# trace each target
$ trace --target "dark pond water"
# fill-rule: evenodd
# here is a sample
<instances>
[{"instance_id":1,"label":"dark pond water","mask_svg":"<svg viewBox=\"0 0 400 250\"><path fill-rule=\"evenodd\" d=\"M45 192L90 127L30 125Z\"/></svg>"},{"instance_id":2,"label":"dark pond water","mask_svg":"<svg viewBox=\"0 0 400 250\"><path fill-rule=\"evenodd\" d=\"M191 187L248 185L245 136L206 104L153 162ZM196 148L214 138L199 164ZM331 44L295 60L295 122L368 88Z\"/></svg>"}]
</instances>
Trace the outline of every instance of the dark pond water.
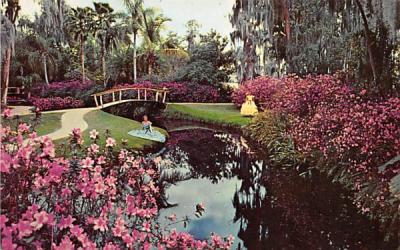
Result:
<instances>
[{"instance_id":1,"label":"dark pond water","mask_svg":"<svg viewBox=\"0 0 400 250\"><path fill-rule=\"evenodd\" d=\"M162 224L170 229L175 228L180 231L187 231L199 239L208 238L213 231L222 236L234 235L235 239L235 248L240 249L394 249L395 247L384 242L383 238L376 225L358 213L343 189L317 173L303 175L292 168L270 167L266 156L258 154L256 148L250 148L238 134L199 129L192 125L184 125L182 130L170 133L171 136L164 150L161 154L162 160L160 164L166 200L175 206L162 209L159 219ZM180 223L167 226L170 222L166 217L173 213L177 215L177 221L187 216L191 219L188 224ZM204 203L206 211L200 218L194 217L195 205L200 202Z\"/></svg>"}]
</instances>

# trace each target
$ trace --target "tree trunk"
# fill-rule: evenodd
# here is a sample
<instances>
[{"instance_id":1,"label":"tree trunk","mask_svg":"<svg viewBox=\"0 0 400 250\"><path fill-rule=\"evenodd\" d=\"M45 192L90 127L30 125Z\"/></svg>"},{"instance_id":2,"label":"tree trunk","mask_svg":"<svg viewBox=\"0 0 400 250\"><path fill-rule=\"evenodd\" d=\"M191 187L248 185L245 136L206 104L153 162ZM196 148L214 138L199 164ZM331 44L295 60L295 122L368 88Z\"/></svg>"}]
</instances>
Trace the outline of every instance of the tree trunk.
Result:
<instances>
[{"instance_id":1,"label":"tree trunk","mask_svg":"<svg viewBox=\"0 0 400 250\"><path fill-rule=\"evenodd\" d=\"M1 100L4 105L7 105L7 98L9 82L9 76L11 60L11 55L12 51L10 47L6 49L3 64L2 74L1 91Z\"/></svg>"},{"instance_id":2,"label":"tree trunk","mask_svg":"<svg viewBox=\"0 0 400 250\"><path fill-rule=\"evenodd\" d=\"M365 13L361 4L359 0L356 0L356 3L358 7L362 17L363 21L365 37L366 41L366 45L369 58L368 62L369 61L374 80L375 85L377 85L377 72L375 64L375 60L373 55L373 51L371 39L371 32L369 28L368 21L366 17Z\"/></svg>"},{"instance_id":3,"label":"tree trunk","mask_svg":"<svg viewBox=\"0 0 400 250\"><path fill-rule=\"evenodd\" d=\"M137 80L137 50L136 46L137 40L137 35L135 31L134 35L133 48L133 78L135 83Z\"/></svg>"},{"instance_id":4,"label":"tree trunk","mask_svg":"<svg viewBox=\"0 0 400 250\"><path fill-rule=\"evenodd\" d=\"M105 88L106 86L106 68L105 51L105 45L104 38L102 42L101 53L102 70L103 78L103 82Z\"/></svg>"},{"instance_id":5,"label":"tree trunk","mask_svg":"<svg viewBox=\"0 0 400 250\"><path fill-rule=\"evenodd\" d=\"M82 82L82 84L85 84L85 61L84 46L84 42L81 36L80 43L80 49L81 65Z\"/></svg>"},{"instance_id":6,"label":"tree trunk","mask_svg":"<svg viewBox=\"0 0 400 250\"><path fill-rule=\"evenodd\" d=\"M285 22L285 28L286 38L288 42L290 41L291 33L290 19L289 12L289 7L287 1L288 0L281 0L282 2L283 13L283 17Z\"/></svg>"},{"instance_id":7,"label":"tree trunk","mask_svg":"<svg viewBox=\"0 0 400 250\"><path fill-rule=\"evenodd\" d=\"M149 80L151 78L152 74L152 63L149 63L148 68L148 72Z\"/></svg>"},{"instance_id":8,"label":"tree trunk","mask_svg":"<svg viewBox=\"0 0 400 250\"><path fill-rule=\"evenodd\" d=\"M46 85L49 85L48 74L47 69L47 65L46 56L43 56L43 61L44 73L45 81Z\"/></svg>"}]
</instances>

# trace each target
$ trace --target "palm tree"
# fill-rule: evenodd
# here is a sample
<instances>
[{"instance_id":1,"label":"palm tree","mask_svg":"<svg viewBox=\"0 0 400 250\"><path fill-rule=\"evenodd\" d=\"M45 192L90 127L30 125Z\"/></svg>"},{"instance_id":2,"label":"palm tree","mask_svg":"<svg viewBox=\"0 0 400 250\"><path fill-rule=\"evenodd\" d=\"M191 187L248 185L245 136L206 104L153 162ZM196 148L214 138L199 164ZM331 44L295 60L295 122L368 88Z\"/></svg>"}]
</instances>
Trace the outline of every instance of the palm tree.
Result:
<instances>
[{"instance_id":1,"label":"palm tree","mask_svg":"<svg viewBox=\"0 0 400 250\"><path fill-rule=\"evenodd\" d=\"M95 35L98 40L99 40L101 48L100 49L102 67L103 81L105 87L106 85L106 63L105 56L109 48L115 46L117 42L118 31L114 25L116 21L116 16L113 12L113 10L108 3L98 3L94 2L95 10L96 14L95 19L96 30Z\"/></svg>"},{"instance_id":2,"label":"palm tree","mask_svg":"<svg viewBox=\"0 0 400 250\"><path fill-rule=\"evenodd\" d=\"M136 82L137 78L137 36L142 26L143 22L143 0L124 0L124 2L130 13L130 20L129 20L133 37L133 72L134 82Z\"/></svg>"},{"instance_id":3,"label":"palm tree","mask_svg":"<svg viewBox=\"0 0 400 250\"><path fill-rule=\"evenodd\" d=\"M143 11L143 29L141 30L144 38L144 46L145 52L144 52L147 63L148 69L148 74L151 78L154 63L156 62L157 57L156 53L157 47L161 42L161 32L165 27L165 23L172 20L166 17L161 14L158 14L157 10L153 8L148 8Z\"/></svg>"},{"instance_id":4,"label":"palm tree","mask_svg":"<svg viewBox=\"0 0 400 250\"><path fill-rule=\"evenodd\" d=\"M9 78L11 61L11 57L14 50L15 34L16 32L15 27L15 23L21 8L19 4L19 0L2 0L2 5L5 10L5 14L1 13L1 52L3 61L2 62L2 70L1 93L1 100L4 105L8 104L7 103L7 98L9 82Z\"/></svg>"},{"instance_id":5,"label":"palm tree","mask_svg":"<svg viewBox=\"0 0 400 250\"><path fill-rule=\"evenodd\" d=\"M73 38L79 42L80 49L81 69L82 79L82 83L86 82L85 81L85 54L84 47L88 37L92 32L94 28L93 19L93 10L89 7L82 8L76 7L78 8L72 8L70 13L68 17L67 26L69 31L73 36Z\"/></svg>"},{"instance_id":6,"label":"palm tree","mask_svg":"<svg viewBox=\"0 0 400 250\"><path fill-rule=\"evenodd\" d=\"M29 35L31 36L26 37L25 42L27 45L33 49L33 51L29 52L28 61L32 68L34 69L38 68L37 65L43 65L40 67L40 71L43 71L43 75L47 86L49 83L48 70L49 64L55 69L57 70L57 65L56 61L61 57L60 52L56 49L52 47L52 41L51 41L39 36ZM38 74L40 73L36 71Z\"/></svg>"}]
</instances>

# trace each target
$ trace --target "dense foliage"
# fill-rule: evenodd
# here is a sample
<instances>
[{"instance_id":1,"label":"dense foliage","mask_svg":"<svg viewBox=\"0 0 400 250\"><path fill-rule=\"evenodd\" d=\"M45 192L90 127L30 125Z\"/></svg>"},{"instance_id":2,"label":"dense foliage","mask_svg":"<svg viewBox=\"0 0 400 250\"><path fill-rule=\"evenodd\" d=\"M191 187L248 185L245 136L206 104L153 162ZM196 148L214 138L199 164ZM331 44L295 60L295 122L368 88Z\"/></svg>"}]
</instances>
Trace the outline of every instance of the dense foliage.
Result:
<instances>
[{"instance_id":1,"label":"dense foliage","mask_svg":"<svg viewBox=\"0 0 400 250\"><path fill-rule=\"evenodd\" d=\"M136 87L143 87L159 89L166 88L169 92L167 96L168 102L219 102L223 98L216 87L204 85L186 83L168 82L161 83L155 84L148 82L143 83L127 84L119 84L113 88Z\"/></svg>"},{"instance_id":2,"label":"dense foliage","mask_svg":"<svg viewBox=\"0 0 400 250\"><path fill-rule=\"evenodd\" d=\"M60 97L51 97L47 98L33 97L29 99L29 101L33 106L41 111L58 110L63 109L84 107L85 105L83 101L74 98L69 96L64 98Z\"/></svg>"},{"instance_id":3,"label":"dense foliage","mask_svg":"<svg viewBox=\"0 0 400 250\"><path fill-rule=\"evenodd\" d=\"M399 92L399 38L398 33L399 27L399 2L394 0L381 1L375 0L304 1L298 0L258 0L252 1L236 0L231 17L231 22L234 27L231 40L235 43L237 67L239 82L254 78L258 75L271 75L280 76L290 73L305 75L312 73L324 74L343 71L349 79L358 79L355 83L363 85L367 81L370 89L382 93Z\"/></svg>"},{"instance_id":4,"label":"dense foliage","mask_svg":"<svg viewBox=\"0 0 400 250\"><path fill-rule=\"evenodd\" d=\"M0 169L2 190L1 195L2 204L0 219L2 249L33 248L75 249L80 247L86 249L110 249L137 248L150 249L154 247L161 249L184 249L188 248L205 249L229 249L233 241L231 236L225 239L213 234L210 240L195 240L190 234L173 231L165 231L155 220L158 213L157 199L161 193L157 184L159 172L155 162L136 157L125 149L114 152L116 141L109 136L103 149L98 145L99 133L94 130L90 132L91 146L87 148L82 148L83 141L80 129L73 130L70 138L71 158L56 157L53 143L48 137L38 137L28 124L20 123L16 129L4 124L1 129L1 160ZM12 118L9 110L5 110L2 117L6 124ZM196 209L204 211L204 205L199 204ZM175 217L170 216L171 223L176 223Z\"/></svg>"},{"instance_id":5,"label":"dense foliage","mask_svg":"<svg viewBox=\"0 0 400 250\"><path fill-rule=\"evenodd\" d=\"M398 198L399 192L395 181L400 171L400 161L394 160L400 151L400 99L395 97L379 98L366 90L358 92L335 76L321 75L302 78L295 76L289 76L281 79L271 78L260 78L253 81L247 82L234 93L233 98L238 105L246 93L250 93L256 96L266 109L282 114L288 121L288 127L281 133L286 133L294 142L296 149L316 166L322 170L333 176L334 180L340 181L350 188L355 191L355 202L362 212L379 219L393 233L399 232L398 207L400 202ZM271 133L272 125L269 116L263 115L255 120L254 128L258 122L270 127L262 131L250 127L254 137L262 140L263 136L254 132ZM264 90L260 93L260 84L264 85ZM265 142L271 143L274 138ZM379 168L386 163L387 167Z\"/></svg>"},{"instance_id":6,"label":"dense foliage","mask_svg":"<svg viewBox=\"0 0 400 250\"><path fill-rule=\"evenodd\" d=\"M16 15L12 22L3 16L2 25L6 22L10 31L4 29L2 36L2 53L6 53L6 64L8 68L3 68L4 78L9 76L9 80L3 82L2 102L6 102L5 93L9 86L22 86L28 91L32 88L47 86L51 82L61 82L79 79L84 86L86 81L92 81L107 87L123 82L189 82L195 84L215 85L220 88L220 83L229 81L233 70L234 63L233 52L229 47L229 39L212 30L205 34L192 33L187 45L183 42L186 38L171 31L164 34L168 22L172 20L164 15L161 11L153 7L145 8L141 0L124 1L127 12L116 13L107 3L93 3L93 7L72 8L66 4L64 0L58 1L39 1L42 11L33 18ZM16 1L7 1L6 9L14 10L20 8L20 3ZM192 28L188 24L188 33Z\"/></svg>"}]
</instances>

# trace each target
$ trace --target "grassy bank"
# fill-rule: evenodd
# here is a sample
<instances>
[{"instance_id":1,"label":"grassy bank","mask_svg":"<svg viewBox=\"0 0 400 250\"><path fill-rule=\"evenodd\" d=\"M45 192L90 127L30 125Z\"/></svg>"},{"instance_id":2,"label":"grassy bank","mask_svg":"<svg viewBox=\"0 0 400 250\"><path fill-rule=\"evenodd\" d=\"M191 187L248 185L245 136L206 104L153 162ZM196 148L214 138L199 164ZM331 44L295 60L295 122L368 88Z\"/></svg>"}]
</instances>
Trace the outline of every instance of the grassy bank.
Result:
<instances>
[{"instance_id":1,"label":"grassy bank","mask_svg":"<svg viewBox=\"0 0 400 250\"><path fill-rule=\"evenodd\" d=\"M88 124L88 128L83 132L83 136L84 142L86 146L90 145L91 141L89 136L89 132L95 128L100 134L100 139L99 144L103 146L105 143L105 134L108 129L111 135L117 142L117 148L119 148L123 139L127 141L127 147L134 149L139 150L156 145L158 143L152 141L139 138L128 135L128 132L135 129L141 129L141 125L139 122L135 121L125 118L113 115L103 111L99 110L95 110L88 113L83 117ZM153 128L165 135L168 133L165 130L158 128ZM57 144L65 143L68 139L66 138L56 141Z\"/></svg>"},{"instance_id":2,"label":"grassy bank","mask_svg":"<svg viewBox=\"0 0 400 250\"><path fill-rule=\"evenodd\" d=\"M251 120L251 118L241 116L240 113L233 104L200 104L168 104L165 114L166 117L171 118L193 120L212 123L222 125L226 125L240 127L249 124Z\"/></svg>"},{"instance_id":3,"label":"grassy bank","mask_svg":"<svg viewBox=\"0 0 400 250\"><path fill-rule=\"evenodd\" d=\"M53 132L61 128L61 117L63 113L48 113L46 114L42 114L41 117L40 121L38 123L35 127L36 133L40 136L48 134ZM20 118L11 120L11 126L17 126L19 122L23 122L29 124L35 124L34 120L35 116L33 115L24 115L18 117Z\"/></svg>"}]
</instances>

